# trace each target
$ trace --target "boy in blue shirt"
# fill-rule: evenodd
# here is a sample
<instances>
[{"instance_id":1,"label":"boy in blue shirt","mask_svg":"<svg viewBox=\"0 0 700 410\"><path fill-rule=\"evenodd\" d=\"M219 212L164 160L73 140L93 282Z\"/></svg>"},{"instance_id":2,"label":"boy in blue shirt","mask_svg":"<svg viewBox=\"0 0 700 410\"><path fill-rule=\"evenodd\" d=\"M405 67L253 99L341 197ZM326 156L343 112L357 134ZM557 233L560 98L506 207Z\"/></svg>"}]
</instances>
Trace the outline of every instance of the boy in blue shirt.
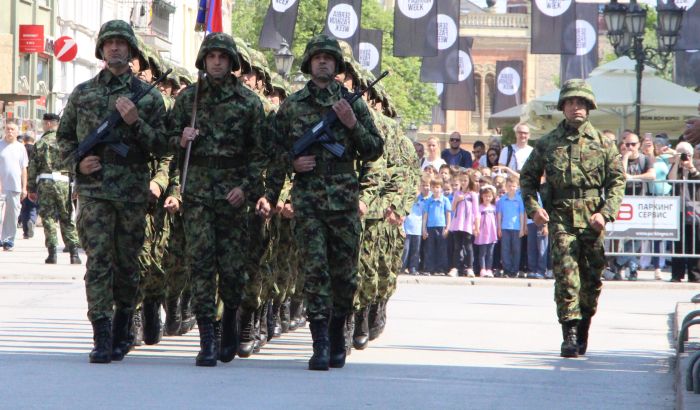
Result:
<instances>
[{"instance_id":1,"label":"boy in blue shirt","mask_svg":"<svg viewBox=\"0 0 700 410\"><path fill-rule=\"evenodd\" d=\"M418 271L420 264L422 233L423 211L423 202L429 198L430 192L430 184L429 179L422 179L420 183L420 192L419 192L409 214L405 218L403 224L404 231L406 236L404 250L402 258L403 265L401 270L407 270L410 275L418 275Z\"/></svg>"},{"instance_id":2,"label":"boy in blue shirt","mask_svg":"<svg viewBox=\"0 0 700 410\"><path fill-rule=\"evenodd\" d=\"M448 229L451 219L451 203L442 193L443 182L441 178L435 178L430 181L430 188L433 195L423 203L423 238L426 239L425 259L423 267L424 271L432 273L446 273L449 267L448 264L446 240L448 233Z\"/></svg>"},{"instance_id":3,"label":"boy in blue shirt","mask_svg":"<svg viewBox=\"0 0 700 410\"><path fill-rule=\"evenodd\" d=\"M506 181L506 194L501 196L496 204L498 238L501 240L501 255L504 271L504 276L515 277L518 275L521 253L521 238L526 235L526 218L524 206L522 199L518 192L519 183L517 178L513 176L509 176Z\"/></svg>"}]
</instances>

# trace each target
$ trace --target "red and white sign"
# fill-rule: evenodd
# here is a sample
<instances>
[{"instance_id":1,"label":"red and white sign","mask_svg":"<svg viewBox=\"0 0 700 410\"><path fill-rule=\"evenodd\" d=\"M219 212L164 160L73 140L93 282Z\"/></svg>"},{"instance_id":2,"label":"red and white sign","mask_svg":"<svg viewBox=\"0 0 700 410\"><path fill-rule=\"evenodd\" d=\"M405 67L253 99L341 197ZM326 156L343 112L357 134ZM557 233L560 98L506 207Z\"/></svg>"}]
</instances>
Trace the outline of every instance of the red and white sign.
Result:
<instances>
[{"instance_id":1,"label":"red and white sign","mask_svg":"<svg viewBox=\"0 0 700 410\"><path fill-rule=\"evenodd\" d=\"M25 53L44 52L44 25L19 25L19 53Z\"/></svg>"},{"instance_id":2,"label":"red and white sign","mask_svg":"<svg viewBox=\"0 0 700 410\"><path fill-rule=\"evenodd\" d=\"M72 38L68 36L62 36L57 39L54 43L54 54L57 60L64 62L68 62L73 60L77 55L78 50L76 41Z\"/></svg>"}]
</instances>

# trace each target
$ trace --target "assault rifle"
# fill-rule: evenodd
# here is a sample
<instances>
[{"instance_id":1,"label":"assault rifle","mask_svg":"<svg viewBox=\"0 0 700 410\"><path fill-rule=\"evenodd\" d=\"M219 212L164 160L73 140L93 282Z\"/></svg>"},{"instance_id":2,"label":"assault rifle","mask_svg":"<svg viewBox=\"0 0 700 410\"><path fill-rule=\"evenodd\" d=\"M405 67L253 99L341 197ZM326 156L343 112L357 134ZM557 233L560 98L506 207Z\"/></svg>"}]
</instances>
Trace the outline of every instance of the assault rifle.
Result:
<instances>
[{"instance_id":1,"label":"assault rifle","mask_svg":"<svg viewBox=\"0 0 700 410\"><path fill-rule=\"evenodd\" d=\"M310 146L316 143L321 143L324 148L338 158L342 157L346 148L336 141L332 131L331 127L338 119L336 112L332 108L322 120L305 132L303 136L294 143L292 150L292 157L297 158L307 151ZM381 80L390 73L385 70L377 79L368 85L366 89L350 93L343 97L351 105L366 92L377 84Z\"/></svg>"},{"instance_id":2,"label":"assault rifle","mask_svg":"<svg viewBox=\"0 0 700 410\"><path fill-rule=\"evenodd\" d=\"M119 138L112 135L112 131L116 126L120 125L123 120L119 111L115 109L108 117L83 140L80 143L77 149L74 153L75 160L79 162L85 157L99 144L107 144L111 150L122 157L128 156L129 146ZM173 70L169 69L159 77L152 85L133 96L130 99L135 105L159 83L165 79Z\"/></svg>"}]
</instances>

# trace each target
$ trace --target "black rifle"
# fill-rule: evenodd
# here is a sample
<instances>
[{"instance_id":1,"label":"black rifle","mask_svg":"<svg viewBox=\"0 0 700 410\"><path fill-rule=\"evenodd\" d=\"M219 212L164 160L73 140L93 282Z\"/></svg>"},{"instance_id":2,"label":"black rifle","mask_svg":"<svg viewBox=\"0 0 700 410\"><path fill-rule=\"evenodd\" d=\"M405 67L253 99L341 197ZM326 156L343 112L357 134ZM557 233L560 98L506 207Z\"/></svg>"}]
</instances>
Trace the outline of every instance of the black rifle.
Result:
<instances>
[{"instance_id":1,"label":"black rifle","mask_svg":"<svg viewBox=\"0 0 700 410\"><path fill-rule=\"evenodd\" d=\"M345 148L342 144L336 142L331 127L338 119L336 112L332 108L322 120L306 131L302 137L294 143L292 150L292 157L295 158L300 156L307 151L310 146L316 143L321 143L324 148L335 156L339 158L343 156ZM376 80L371 83L364 89L353 93L349 93L343 97L351 105L365 93L390 73L385 70Z\"/></svg>"},{"instance_id":2,"label":"black rifle","mask_svg":"<svg viewBox=\"0 0 700 410\"><path fill-rule=\"evenodd\" d=\"M129 146L119 139L112 136L112 131L116 126L120 125L123 120L119 111L115 110L96 128L83 140L80 143L77 149L74 153L75 160L79 162L85 157L99 144L108 144L109 148L122 157L128 156ZM165 79L173 70L169 69L159 77L152 85L133 96L130 99L135 105L159 83Z\"/></svg>"}]
</instances>

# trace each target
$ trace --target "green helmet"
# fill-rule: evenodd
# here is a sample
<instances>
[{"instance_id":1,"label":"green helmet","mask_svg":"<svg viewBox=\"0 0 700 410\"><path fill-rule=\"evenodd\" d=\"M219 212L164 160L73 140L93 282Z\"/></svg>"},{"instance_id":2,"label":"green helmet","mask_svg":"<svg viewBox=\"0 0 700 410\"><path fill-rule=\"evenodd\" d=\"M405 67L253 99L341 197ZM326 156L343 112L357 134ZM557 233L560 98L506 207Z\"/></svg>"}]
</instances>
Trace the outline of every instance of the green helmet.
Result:
<instances>
[{"instance_id":1,"label":"green helmet","mask_svg":"<svg viewBox=\"0 0 700 410\"><path fill-rule=\"evenodd\" d=\"M287 81L284 80L280 75L276 73L272 73L271 78L271 83L273 88L277 90L284 95L284 98L288 97L291 93L291 89Z\"/></svg>"},{"instance_id":2,"label":"green helmet","mask_svg":"<svg viewBox=\"0 0 700 410\"><path fill-rule=\"evenodd\" d=\"M135 37L137 41L137 47L138 49L137 56L139 60L140 70L144 70L144 69L148 68L148 59L146 51L147 50L147 46L140 37L141 36L136 35Z\"/></svg>"},{"instance_id":3,"label":"green helmet","mask_svg":"<svg viewBox=\"0 0 700 410\"><path fill-rule=\"evenodd\" d=\"M200 47L195 63L196 68L200 70L204 70L204 61L208 52L215 50L219 50L224 52L230 57L232 66L230 71L235 71L240 68L240 64L236 45L232 37L228 34L221 32L214 32L207 35L204 39Z\"/></svg>"},{"instance_id":4,"label":"green helmet","mask_svg":"<svg viewBox=\"0 0 700 410\"><path fill-rule=\"evenodd\" d=\"M320 34L312 38L307 44L302 58L301 71L306 74L310 74L310 62L312 57L320 52L324 52L333 56L336 61L336 73L343 73L345 70L345 66L343 56L343 52L337 40L334 38L324 34Z\"/></svg>"},{"instance_id":5,"label":"green helmet","mask_svg":"<svg viewBox=\"0 0 700 410\"><path fill-rule=\"evenodd\" d=\"M153 75L154 80L159 77L167 70L164 63L157 52L152 52L148 57L149 67Z\"/></svg>"},{"instance_id":6,"label":"green helmet","mask_svg":"<svg viewBox=\"0 0 700 410\"><path fill-rule=\"evenodd\" d=\"M242 73L246 74L252 72L250 49L244 40L238 37L234 37L234 41L237 46L238 55Z\"/></svg>"},{"instance_id":7,"label":"green helmet","mask_svg":"<svg viewBox=\"0 0 700 410\"><path fill-rule=\"evenodd\" d=\"M135 56L139 55L139 49L137 40L133 30L130 25L130 24L122 20L111 20L102 25L99 32L95 49L95 57L99 59L103 59L101 50L104 43L108 38L119 37L127 41L131 49L131 55Z\"/></svg>"},{"instance_id":8,"label":"green helmet","mask_svg":"<svg viewBox=\"0 0 700 410\"><path fill-rule=\"evenodd\" d=\"M560 91L557 107L558 111L563 111L564 102L567 98L578 97L586 100L589 104L589 109L592 110L597 109L597 105L595 100L595 96L591 87L591 86L582 79L570 79L564 83Z\"/></svg>"},{"instance_id":9,"label":"green helmet","mask_svg":"<svg viewBox=\"0 0 700 410\"><path fill-rule=\"evenodd\" d=\"M172 69L171 73L165 78L166 83L167 82L171 82L173 87L173 88L177 88L179 89L181 85L179 78L176 71L176 67L172 66L169 62L164 62L164 71L167 71L168 69Z\"/></svg>"},{"instance_id":10,"label":"green helmet","mask_svg":"<svg viewBox=\"0 0 700 410\"><path fill-rule=\"evenodd\" d=\"M265 90L268 94L272 92L271 74L265 55L261 51L255 50L251 50L251 64L252 68L256 70L264 76L258 80L263 80L265 86Z\"/></svg>"}]
</instances>

